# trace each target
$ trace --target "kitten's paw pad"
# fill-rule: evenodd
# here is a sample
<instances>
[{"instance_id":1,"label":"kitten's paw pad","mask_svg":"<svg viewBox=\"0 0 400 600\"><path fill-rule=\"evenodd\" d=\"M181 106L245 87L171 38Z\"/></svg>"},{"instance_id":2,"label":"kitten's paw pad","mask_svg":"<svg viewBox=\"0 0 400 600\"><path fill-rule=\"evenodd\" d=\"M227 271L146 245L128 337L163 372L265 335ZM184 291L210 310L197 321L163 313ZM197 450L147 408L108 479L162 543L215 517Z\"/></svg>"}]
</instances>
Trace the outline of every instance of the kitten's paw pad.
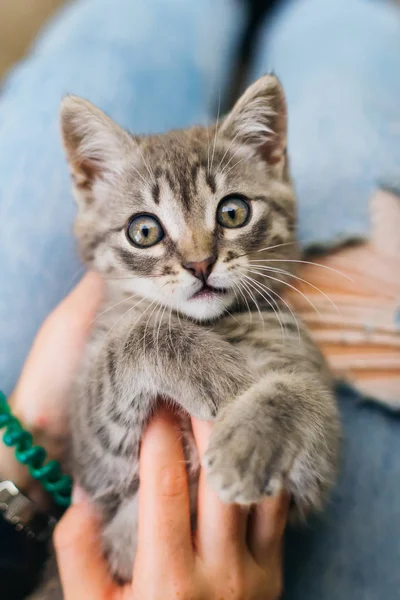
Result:
<instances>
[{"instance_id":1,"label":"kitten's paw pad","mask_svg":"<svg viewBox=\"0 0 400 600\"><path fill-rule=\"evenodd\" d=\"M206 470L209 483L218 494L222 501L229 503L234 503L247 505L261 501L264 496L278 494L283 487L292 458L288 456L282 445L272 441L266 442L264 436L259 436L246 427L237 426L234 430L230 431L225 428L220 431L214 430L209 447L203 458L203 465Z\"/></svg>"}]
</instances>

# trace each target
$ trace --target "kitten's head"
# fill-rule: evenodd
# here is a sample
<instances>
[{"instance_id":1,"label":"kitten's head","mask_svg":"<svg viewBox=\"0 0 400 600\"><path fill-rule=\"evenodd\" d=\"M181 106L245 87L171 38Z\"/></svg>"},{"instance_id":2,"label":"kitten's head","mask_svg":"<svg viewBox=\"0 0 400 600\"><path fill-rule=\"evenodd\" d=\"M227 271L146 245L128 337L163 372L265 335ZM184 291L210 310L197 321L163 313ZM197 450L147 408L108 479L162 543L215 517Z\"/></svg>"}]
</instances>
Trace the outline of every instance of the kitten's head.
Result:
<instances>
[{"instance_id":1,"label":"kitten's head","mask_svg":"<svg viewBox=\"0 0 400 600\"><path fill-rule=\"evenodd\" d=\"M259 286L268 283L269 288L276 288L276 271L272 273L275 279L266 279L264 258L284 258L292 254L295 224L295 200L288 172L286 152L286 107L282 87L275 76L266 75L250 86L228 115L215 126L208 128L199 127L158 135L135 137L123 130L102 112L87 101L67 96L61 106L61 124L64 143L74 183L74 191L78 206L76 229L81 254L87 265L99 271L123 292L137 293L198 320L213 319L220 316L237 301L252 302L252 295L259 300L267 293Z\"/></svg>"}]
</instances>

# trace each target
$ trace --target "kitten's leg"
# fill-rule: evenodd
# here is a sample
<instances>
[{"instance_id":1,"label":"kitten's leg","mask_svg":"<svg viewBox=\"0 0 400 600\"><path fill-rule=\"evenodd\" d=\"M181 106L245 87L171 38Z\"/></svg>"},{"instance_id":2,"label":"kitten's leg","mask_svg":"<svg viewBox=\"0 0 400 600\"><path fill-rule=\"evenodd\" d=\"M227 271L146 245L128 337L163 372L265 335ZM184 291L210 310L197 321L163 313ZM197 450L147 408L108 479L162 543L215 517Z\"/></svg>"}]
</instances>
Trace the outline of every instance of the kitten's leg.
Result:
<instances>
[{"instance_id":1,"label":"kitten's leg","mask_svg":"<svg viewBox=\"0 0 400 600\"><path fill-rule=\"evenodd\" d=\"M135 363L144 377L151 381L158 394L172 399L192 416L207 420L214 419L221 406L232 400L253 381L243 353L220 336L204 328L187 321L179 322L174 316L172 330L168 321L155 325L153 330L150 326L144 334L145 325L136 328L131 332L128 344L132 349L132 354L135 358ZM146 348L141 342L146 334Z\"/></svg>"},{"instance_id":2,"label":"kitten's leg","mask_svg":"<svg viewBox=\"0 0 400 600\"><path fill-rule=\"evenodd\" d=\"M138 492L124 500L111 520L105 525L102 535L104 548L110 567L112 573L123 581L128 581L131 579L133 566L137 545L138 502Z\"/></svg>"},{"instance_id":3,"label":"kitten's leg","mask_svg":"<svg viewBox=\"0 0 400 600\"><path fill-rule=\"evenodd\" d=\"M269 348L266 340L265 364L258 382L254 384L231 404L220 411L211 436L209 447L203 459L210 483L224 501L246 504L260 501L264 495L273 494L283 486L292 494L298 511L301 515L312 509L318 509L335 479L337 464L339 432L338 417L334 396L329 385L329 379L319 353L311 344L309 338L305 336L303 345L285 347L285 342L276 338ZM271 336L272 322L267 335Z\"/></svg>"},{"instance_id":4,"label":"kitten's leg","mask_svg":"<svg viewBox=\"0 0 400 600\"><path fill-rule=\"evenodd\" d=\"M121 378L122 389L116 388L113 393L109 378L110 374L105 371L97 370L98 362L95 361L84 374L74 400L74 408L71 428L72 434L72 469L74 477L95 505L102 523L103 547L109 561L111 571L119 580L130 581L136 547L137 510L136 499L139 481L139 447L142 431L154 405L155 397L138 389L135 393L128 393L132 388Z\"/></svg>"},{"instance_id":5,"label":"kitten's leg","mask_svg":"<svg viewBox=\"0 0 400 600\"><path fill-rule=\"evenodd\" d=\"M120 578L126 579L126 573L132 568L135 542L132 538L126 539L126 530L134 529L137 516L124 508L130 503L138 485L138 452L143 429L156 406L159 395L170 398L192 415L205 419L214 419L220 405L230 401L249 385L251 379L241 352L219 336L183 321L175 335L168 323L158 323L153 329L145 323L130 330L129 323L124 323L124 328L116 329L104 344L104 333L100 331L93 339L87 350L72 412L73 454L73 472L82 487L99 508L106 531L106 551L109 555L113 570ZM124 539L124 551L121 550L121 535ZM146 344L142 343L146 334Z\"/></svg>"},{"instance_id":6,"label":"kitten's leg","mask_svg":"<svg viewBox=\"0 0 400 600\"><path fill-rule=\"evenodd\" d=\"M131 328L129 320L123 321L123 327L116 328L104 346L103 341L107 330L97 332L86 358L87 368L83 375L83 403L91 394L95 396L95 410L100 414L104 413L104 403L122 416L135 411L140 412L139 419L143 422L143 411L147 416L153 400L158 396L172 399L192 416L202 419L214 419L221 405L232 400L253 381L243 352L215 333L188 321L179 321L174 317L170 321L166 319L161 322L154 320L149 323L132 319L135 327ZM143 393L147 399L142 399Z\"/></svg>"}]
</instances>

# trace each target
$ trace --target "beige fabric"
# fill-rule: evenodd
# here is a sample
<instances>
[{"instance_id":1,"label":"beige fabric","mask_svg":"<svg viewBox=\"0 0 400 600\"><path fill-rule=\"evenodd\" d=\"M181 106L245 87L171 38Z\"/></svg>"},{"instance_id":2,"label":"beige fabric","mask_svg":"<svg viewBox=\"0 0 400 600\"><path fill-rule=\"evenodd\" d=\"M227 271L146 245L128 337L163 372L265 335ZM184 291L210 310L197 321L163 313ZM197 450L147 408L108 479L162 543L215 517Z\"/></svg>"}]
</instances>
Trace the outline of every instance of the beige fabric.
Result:
<instances>
[{"instance_id":1,"label":"beige fabric","mask_svg":"<svg viewBox=\"0 0 400 600\"><path fill-rule=\"evenodd\" d=\"M38 30L53 12L66 1L64 0L0 0L0 77L18 60L23 56L36 35Z\"/></svg>"},{"instance_id":2,"label":"beige fabric","mask_svg":"<svg viewBox=\"0 0 400 600\"><path fill-rule=\"evenodd\" d=\"M288 296L293 306L309 326L336 375L348 381L366 396L371 396L400 410L400 199L392 194L380 191L371 200L371 237L369 243L342 249L317 260L319 264L335 271L314 265L303 265L298 275L322 291L318 291L306 283L298 282L297 287L315 306L320 312L320 317L305 299L293 291Z\"/></svg>"}]
</instances>

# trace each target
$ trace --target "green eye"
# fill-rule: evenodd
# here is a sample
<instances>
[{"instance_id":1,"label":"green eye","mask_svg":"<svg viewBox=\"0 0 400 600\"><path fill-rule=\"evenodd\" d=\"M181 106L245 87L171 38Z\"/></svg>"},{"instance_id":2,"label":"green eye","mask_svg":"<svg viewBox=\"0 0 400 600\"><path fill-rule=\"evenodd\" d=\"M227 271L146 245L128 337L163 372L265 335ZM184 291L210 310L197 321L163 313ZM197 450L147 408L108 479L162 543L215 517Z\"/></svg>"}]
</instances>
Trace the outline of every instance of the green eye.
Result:
<instances>
[{"instance_id":1,"label":"green eye","mask_svg":"<svg viewBox=\"0 0 400 600\"><path fill-rule=\"evenodd\" d=\"M235 195L231 195L222 199L218 206L217 213L217 221L222 227L229 228L238 228L244 226L248 221L250 217L250 207L247 201L242 197Z\"/></svg>"},{"instance_id":2,"label":"green eye","mask_svg":"<svg viewBox=\"0 0 400 600\"><path fill-rule=\"evenodd\" d=\"M162 226L156 217L149 215L144 214L138 215L131 219L128 225L126 233L129 240L134 246L141 248L148 248L160 242L165 235Z\"/></svg>"}]
</instances>

